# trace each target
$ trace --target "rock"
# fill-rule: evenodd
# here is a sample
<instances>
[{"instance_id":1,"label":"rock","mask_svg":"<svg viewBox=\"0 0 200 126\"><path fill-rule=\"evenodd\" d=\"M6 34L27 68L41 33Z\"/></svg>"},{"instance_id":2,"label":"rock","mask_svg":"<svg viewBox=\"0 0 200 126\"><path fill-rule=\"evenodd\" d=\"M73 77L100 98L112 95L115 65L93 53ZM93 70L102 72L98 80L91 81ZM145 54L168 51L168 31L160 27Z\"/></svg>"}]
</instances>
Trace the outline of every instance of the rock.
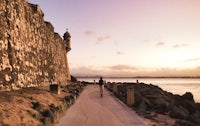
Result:
<instances>
[{"instance_id":1,"label":"rock","mask_svg":"<svg viewBox=\"0 0 200 126\"><path fill-rule=\"evenodd\" d=\"M153 103L151 104L153 104L152 109L156 112L160 114L163 114L169 111L169 102L162 98L157 98L159 99L155 99Z\"/></svg>"},{"instance_id":2,"label":"rock","mask_svg":"<svg viewBox=\"0 0 200 126\"><path fill-rule=\"evenodd\" d=\"M71 81L73 82L77 82L77 78L76 77L71 75Z\"/></svg>"},{"instance_id":3,"label":"rock","mask_svg":"<svg viewBox=\"0 0 200 126\"><path fill-rule=\"evenodd\" d=\"M46 125L51 125L49 124L54 123L55 119L54 121L54 116L52 111L50 110L45 110L42 112L40 113L42 114L44 118L42 118L43 123Z\"/></svg>"},{"instance_id":4,"label":"rock","mask_svg":"<svg viewBox=\"0 0 200 126\"><path fill-rule=\"evenodd\" d=\"M138 106L138 112L141 113L145 113L146 111L147 106L145 102L143 100Z\"/></svg>"},{"instance_id":5,"label":"rock","mask_svg":"<svg viewBox=\"0 0 200 126\"><path fill-rule=\"evenodd\" d=\"M200 103L196 103L197 110L200 112Z\"/></svg>"},{"instance_id":6,"label":"rock","mask_svg":"<svg viewBox=\"0 0 200 126\"><path fill-rule=\"evenodd\" d=\"M192 102L194 102L193 96L191 92L187 92L183 95L182 96L183 101L184 100L188 100Z\"/></svg>"},{"instance_id":7,"label":"rock","mask_svg":"<svg viewBox=\"0 0 200 126\"><path fill-rule=\"evenodd\" d=\"M136 90L134 91L135 101L134 107L137 108L138 108L138 107L141 102L142 97L140 93Z\"/></svg>"},{"instance_id":8,"label":"rock","mask_svg":"<svg viewBox=\"0 0 200 126\"><path fill-rule=\"evenodd\" d=\"M183 100L185 101L181 101L180 103L184 108L188 110L190 114L192 114L196 112L197 111L196 104L195 103L188 100Z\"/></svg>"},{"instance_id":9,"label":"rock","mask_svg":"<svg viewBox=\"0 0 200 126\"><path fill-rule=\"evenodd\" d=\"M126 100L126 90L126 86L130 86L130 85L134 87L134 94L135 100L134 109L140 114L146 117L152 117L149 113L167 114L171 117L176 119L180 119L182 121L177 121L176 125L190 125L191 123L191 126L194 124L196 125L200 125L200 103L195 103L193 97L193 96L190 92L186 92L185 94L181 96L179 95L175 95L169 92L164 91L160 88L157 86L152 85L148 85L143 83L135 84L137 83L123 83L125 84L118 85L118 89L119 93L118 92L117 97L123 101Z\"/></svg>"},{"instance_id":10,"label":"rock","mask_svg":"<svg viewBox=\"0 0 200 126\"><path fill-rule=\"evenodd\" d=\"M53 118L54 118L53 122L55 122L55 119L56 121L59 117L59 114L63 111L61 106L57 106L57 107L53 104L52 104L48 107L50 107L50 109L53 114Z\"/></svg>"},{"instance_id":11,"label":"rock","mask_svg":"<svg viewBox=\"0 0 200 126\"><path fill-rule=\"evenodd\" d=\"M182 99L181 96L176 94L174 96L173 93L171 97L173 97L171 98L178 102L179 101L183 100Z\"/></svg>"},{"instance_id":12,"label":"rock","mask_svg":"<svg viewBox=\"0 0 200 126\"><path fill-rule=\"evenodd\" d=\"M65 103L69 106L73 104L75 100L74 95L68 95L70 96L65 96L64 99Z\"/></svg>"},{"instance_id":13,"label":"rock","mask_svg":"<svg viewBox=\"0 0 200 126\"><path fill-rule=\"evenodd\" d=\"M50 109L42 111L41 113L43 116L43 118L41 120L44 124L49 126L50 125L54 124L55 122L59 117L59 115L62 111L62 107L57 107L53 104L49 105L49 107Z\"/></svg>"},{"instance_id":14,"label":"rock","mask_svg":"<svg viewBox=\"0 0 200 126\"><path fill-rule=\"evenodd\" d=\"M191 122L184 120L177 120L174 125L177 126L197 126L197 125Z\"/></svg>"},{"instance_id":15,"label":"rock","mask_svg":"<svg viewBox=\"0 0 200 126\"><path fill-rule=\"evenodd\" d=\"M170 117L180 119L187 119L189 115L189 112L184 108L180 106L181 107L177 107L176 105L171 105L171 106L169 114Z\"/></svg>"},{"instance_id":16,"label":"rock","mask_svg":"<svg viewBox=\"0 0 200 126\"><path fill-rule=\"evenodd\" d=\"M188 120L195 123L200 125L200 117L198 113L193 113L195 114L191 114L188 118L187 120Z\"/></svg>"},{"instance_id":17,"label":"rock","mask_svg":"<svg viewBox=\"0 0 200 126\"><path fill-rule=\"evenodd\" d=\"M34 109L38 111L40 111L42 108L42 106L40 102L31 102L33 106L33 110Z\"/></svg>"},{"instance_id":18,"label":"rock","mask_svg":"<svg viewBox=\"0 0 200 126\"><path fill-rule=\"evenodd\" d=\"M43 126L51 126L52 124L50 118L41 118L41 122L45 125Z\"/></svg>"}]
</instances>

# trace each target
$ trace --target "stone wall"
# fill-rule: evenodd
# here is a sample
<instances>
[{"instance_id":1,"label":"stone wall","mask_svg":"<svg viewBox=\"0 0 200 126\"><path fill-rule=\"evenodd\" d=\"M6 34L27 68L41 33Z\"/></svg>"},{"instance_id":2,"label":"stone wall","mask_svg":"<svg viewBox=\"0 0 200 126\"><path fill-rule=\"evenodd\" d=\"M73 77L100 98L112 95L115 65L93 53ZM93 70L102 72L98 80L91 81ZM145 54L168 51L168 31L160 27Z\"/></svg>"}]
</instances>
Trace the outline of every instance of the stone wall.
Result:
<instances>
[{"instance_id":1,"label":"stone wall","mask_svg":"<svg viewBox=\"0 0 200 126\"><path fill-rule=\"evenodd\" d=\"M66 44L60 36L60 35L54 32L54 28L50 22L44 21L44 15L39 6L32 4L28 3L27 0L0 0L0 90L7 90L24 87L34 86L47 84L51 83L55 83L66 84L69 72L66 54L67 54L66 48Z\"/></svg>"}]
</instances>

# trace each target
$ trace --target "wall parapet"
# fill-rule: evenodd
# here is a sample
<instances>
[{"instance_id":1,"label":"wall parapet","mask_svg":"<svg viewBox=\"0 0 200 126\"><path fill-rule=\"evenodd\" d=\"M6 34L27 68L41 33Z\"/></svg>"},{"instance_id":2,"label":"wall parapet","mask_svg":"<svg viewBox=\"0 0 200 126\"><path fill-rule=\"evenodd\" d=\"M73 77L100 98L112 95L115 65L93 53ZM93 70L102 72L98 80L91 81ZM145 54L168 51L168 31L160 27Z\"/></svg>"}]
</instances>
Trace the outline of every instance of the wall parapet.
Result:
<instances>
[{"instance_id":1,"label":"wall parapet","mask_svg":"<svg viewBox=\"0 0 200 126\"><path fill-rule=\"evenodd\" d=\"M32 9L34 13L40 13L38 14L42 16L40 17L44 17L44 13L43 12L39 6L40 5L29 3L28 2L29 5Z\"/></svg>"}]
</instances>

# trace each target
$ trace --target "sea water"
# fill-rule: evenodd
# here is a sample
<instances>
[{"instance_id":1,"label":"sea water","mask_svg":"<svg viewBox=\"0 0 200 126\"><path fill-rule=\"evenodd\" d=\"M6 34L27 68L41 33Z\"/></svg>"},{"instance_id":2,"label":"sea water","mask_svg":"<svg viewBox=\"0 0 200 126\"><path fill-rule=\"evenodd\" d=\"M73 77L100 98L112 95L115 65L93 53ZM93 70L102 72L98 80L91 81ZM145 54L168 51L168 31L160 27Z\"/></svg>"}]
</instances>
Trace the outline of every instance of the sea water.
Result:
<instances>
[{"instance_id":1,"label":"sea water","mask_svg":"<svg viewBox=\"0 0 200 126\"><path fill-rule=\"evenodd\" d=\"M196 102L200 103L200 78L102 78L107 82L122 82L120 83L127 82L131 82L135 83L136 81L137 80L146 84L151 84L159 86L161 88L166 91L170 92L174 94L177 94L182 95L187 92L191 92L193 94L195 102ZM98 82L99 78L78 78L79 81L96 82Z\"/></svg>"}]
</instances>

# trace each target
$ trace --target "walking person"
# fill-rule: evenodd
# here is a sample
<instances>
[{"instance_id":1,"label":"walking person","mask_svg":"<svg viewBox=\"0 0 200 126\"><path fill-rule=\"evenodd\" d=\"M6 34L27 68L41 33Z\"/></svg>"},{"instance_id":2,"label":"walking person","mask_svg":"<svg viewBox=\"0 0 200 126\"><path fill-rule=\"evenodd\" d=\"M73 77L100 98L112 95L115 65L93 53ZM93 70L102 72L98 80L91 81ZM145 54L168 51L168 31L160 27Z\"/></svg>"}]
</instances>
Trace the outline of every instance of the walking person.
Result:
<instances>
[{"instance_id":1,"label":"walking person","mask_svg":"<svg viewBox=\"0 0 200 126\"><path fill-rule=\"evenodd\" d=\"M101 97L103 97L103 88L104 86L102 77L100 77L99 83L100 93Z\"/></svg>"}]
</instances>

